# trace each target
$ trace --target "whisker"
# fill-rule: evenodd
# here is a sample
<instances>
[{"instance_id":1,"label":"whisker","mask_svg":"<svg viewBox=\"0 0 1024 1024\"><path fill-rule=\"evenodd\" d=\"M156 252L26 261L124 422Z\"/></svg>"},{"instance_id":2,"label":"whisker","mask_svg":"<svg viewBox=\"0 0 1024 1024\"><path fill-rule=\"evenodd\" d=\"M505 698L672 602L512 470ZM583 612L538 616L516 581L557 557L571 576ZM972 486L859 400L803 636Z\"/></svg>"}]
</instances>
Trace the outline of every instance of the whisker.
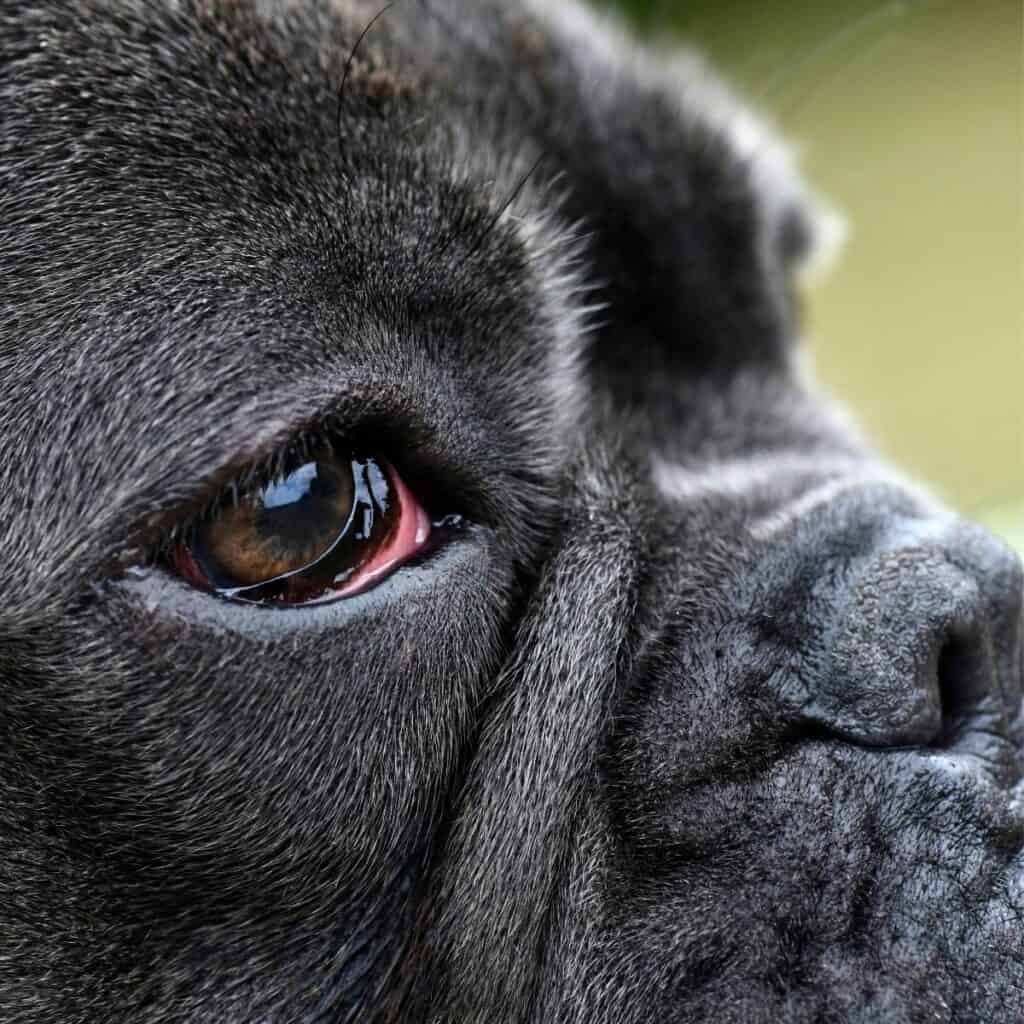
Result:
<instances>
[{"instance_id":1,"label":"whisker","mask_svg":"<svg viewBox=\"0 0 1024 1024\"><path fill-rule=\"evenodd\" d=\"M850 20L769 77L755 95L757 99L764 100L774 98L807 67L816 64L847 44L859 39L882 23L905 16L912 5L904 0L893 0Z\"/></svg>"},{"instance_id":2,"label":"whisker","mask_svg":"<svg viewBox=\"0 0 1024 1024\"><path fill-rule=\"evenodd\" d=\"M402 136L409 134L422 125L428 122L430 118L430 115L425 115L411 121L402 128L400 130L398 134Z\"/></svg>"},{"instance_id":3,"label":"whisker","mask_svg":"<svg viewBox=\"0 0 1024 1024\"><path fill-rule=\"evenodd\" d=\"M341 151L342 137L342 106L346 87L359 49L362 44L376 23L394 6L397 0L393 0L377 12L360 33L348 56L343 72L337 95L337 113L336 118L339 154L344 155Z\"/></svg>"},{"instance_id":4,"label":"whisker","mask_svg":"<svg viewBox=\"0 0 1024 1024\"><path fill-rule=\"evenodd\" d=\"M501 219L520 195L546 158L548 154L542 153L523 176L495 214L488 222L469 249L467 256L474 255L497 226Z\"/></svg>"}]
</instances>

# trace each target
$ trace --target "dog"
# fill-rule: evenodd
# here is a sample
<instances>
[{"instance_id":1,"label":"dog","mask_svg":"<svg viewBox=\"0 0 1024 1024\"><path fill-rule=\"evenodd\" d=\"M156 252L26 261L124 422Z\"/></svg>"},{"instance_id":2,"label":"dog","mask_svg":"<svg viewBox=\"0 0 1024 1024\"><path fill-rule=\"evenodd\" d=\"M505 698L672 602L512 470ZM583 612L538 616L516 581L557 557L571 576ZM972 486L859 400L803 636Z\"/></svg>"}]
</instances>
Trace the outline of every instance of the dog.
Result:
<instances>
[{"instance_id":1,"label":"dog","mask_svg":"<svg viewBox=\"0 0 1024 1024\"><path fill-rule=\"evenodd\" d=\"M613 23L568 0L405 0L385 9L361 0L8 0L0 5L0 293L0 566L0 1018L7 1024L338 1024L344 1022L639 1024L643 1022L1016 1022L1024 1020L1024 848L1021 567L1010 551L886 465L813 381L802 355L796 281L827 239L829 220L782 144L695 55L650 54Z\"/></svg>"}]
</instances>

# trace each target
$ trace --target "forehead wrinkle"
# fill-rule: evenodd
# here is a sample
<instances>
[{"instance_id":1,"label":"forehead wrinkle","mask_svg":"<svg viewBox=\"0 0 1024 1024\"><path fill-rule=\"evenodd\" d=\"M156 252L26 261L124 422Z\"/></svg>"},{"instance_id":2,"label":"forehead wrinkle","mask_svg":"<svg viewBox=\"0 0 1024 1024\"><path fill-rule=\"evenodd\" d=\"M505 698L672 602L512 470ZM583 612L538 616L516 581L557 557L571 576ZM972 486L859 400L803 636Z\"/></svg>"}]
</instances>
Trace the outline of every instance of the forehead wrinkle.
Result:
<instances>
[{"instance_id":1,"label":"forehead wrinkle","mask_svg":"<svg viewBox=\"0 0 1024 1024\"><path fill-rule=\"evenodd\" d=\"M923 508L933 504L935 500L923 487L914 484L904 475L883 465L866 464L850 472L812 487L775 511L759 518L749 524L748 531L753 538L761 542L768 542L787 532L800 520L837 503L842 496L850 492L861 491L877 487L889 487L910 493Z\"/></svg>"},{"instance_id":2,"label":"forehead wrinkle","mask_svg":"<svg viewBox=\"0 0 1024 1024\"><path fill-rule=\"evenodd\" d=\"M746 532L755 541L766 543L781 537L800 521L820 510L834 505L844 494L876 488L893 488L910 495L921 508L934 508L937 500L923 486L914 483L899 471L884 464L854 456L793 452L767 452L746 456L681 464L656 456L651 459L652 480L659 494L677 504L694 507L702 503L727 501L730 505L756 507L774 504L769 512L752 515L745 525Z\"/></svg>"},{"instance_id":3,"label":"forehead wrinkle","mask_svg":"<svg viewBox=\"0 0 1024 1024\"><path fill-rule=\"evenodd\" d=\"M846 475L859 467L860 461L852 458L823 457L817 454L771 452L718 460L699 461L692 464L674 463L656 455L652 460L652 478L659 493L674 502L690 504L713 498L737 501L777 489L784 480L802 477L825 477Z\"/></svg>"}]
</instances>

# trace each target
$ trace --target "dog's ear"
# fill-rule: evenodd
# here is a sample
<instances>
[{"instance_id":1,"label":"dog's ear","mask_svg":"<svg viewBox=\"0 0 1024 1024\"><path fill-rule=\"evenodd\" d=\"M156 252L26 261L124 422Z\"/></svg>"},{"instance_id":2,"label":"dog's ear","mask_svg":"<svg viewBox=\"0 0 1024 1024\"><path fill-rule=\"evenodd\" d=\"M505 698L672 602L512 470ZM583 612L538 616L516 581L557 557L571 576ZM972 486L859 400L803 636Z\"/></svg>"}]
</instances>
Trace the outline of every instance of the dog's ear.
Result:
<instances>
[{"instance_id":1,"label":"dog's ear","mask_svg":"<svg viewBox=\"0 0 1024 1024\"><path fill-rule=\"evenodd\" d=\"M640 362L651 372L732 372L749 364L776 365L785 358L796 329L792 297L794 276L836 239L837 218L826 214L800 181L791 152L759 118L739 103L696 54L659 55L637 44L622 27L575 2L532 0L525 9L501 10L473 25L492 24L493 36L475 40L488 59L502 61L501 75L522 119L508 130L530 135L542 154L548 173L558 172L567 185L567 211L588 228L595 277L604 283L601 299L608 306L594 351L616 376L635 376ZM459 1L422 2L451 19L453 32Z\"/></svg>"},{"instance_id":2,"label":"dog's ear","mask_svg":"<svg viewBox=\"0 0 1024 1024\"><path fill-rule=\"evenodd\" d=\"M701 367L726 369L779 360L795 333L791 295L794 276L820 247L825 223L795 169L792 154L773 132L735 98L695 54L662 57L636 45L622 29L573 3L541 3L533 5L547 25L548 75L557 77L558 106L541 115L543 144L567 170L573 184L575 210L595 227L598 276L608 281L611 330L603 334L617 368L627 369L640 351L650 352L659 368L677 363L690 374Z\"/></svg>"}]
</instances>

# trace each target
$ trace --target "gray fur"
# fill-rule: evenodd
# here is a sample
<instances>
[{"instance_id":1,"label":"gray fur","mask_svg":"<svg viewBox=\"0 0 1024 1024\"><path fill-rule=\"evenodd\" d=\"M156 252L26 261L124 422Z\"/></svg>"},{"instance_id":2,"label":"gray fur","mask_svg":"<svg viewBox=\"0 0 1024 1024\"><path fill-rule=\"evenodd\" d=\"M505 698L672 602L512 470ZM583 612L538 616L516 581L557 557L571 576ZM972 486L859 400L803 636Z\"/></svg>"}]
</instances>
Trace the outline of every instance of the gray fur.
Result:
<instances>
[{"instance_id":1,"label":"gray fur","mask_svg":"<svg viewBox=\"0 0 1024 1024\"><path fill-rule=\"evenodd\" d=\"M9 1024L463 1022L1015 1022L1024 1019L1024 821L1021 794L1021 571L1013 555L884 466L801 370L792 278L814 249L822 221L782 148L693 57L653 57L574 3L408 0L387 11L352 49L379 9L364 0L4 0L0 5L0 565L0 1019ZM165 533L242 469L301 434L357 435L392 459L439 510L461 514L468 525L443 551L362 596L321 609L250 609L195 591L151 561Z\"/></svg>"}]
</instances>

